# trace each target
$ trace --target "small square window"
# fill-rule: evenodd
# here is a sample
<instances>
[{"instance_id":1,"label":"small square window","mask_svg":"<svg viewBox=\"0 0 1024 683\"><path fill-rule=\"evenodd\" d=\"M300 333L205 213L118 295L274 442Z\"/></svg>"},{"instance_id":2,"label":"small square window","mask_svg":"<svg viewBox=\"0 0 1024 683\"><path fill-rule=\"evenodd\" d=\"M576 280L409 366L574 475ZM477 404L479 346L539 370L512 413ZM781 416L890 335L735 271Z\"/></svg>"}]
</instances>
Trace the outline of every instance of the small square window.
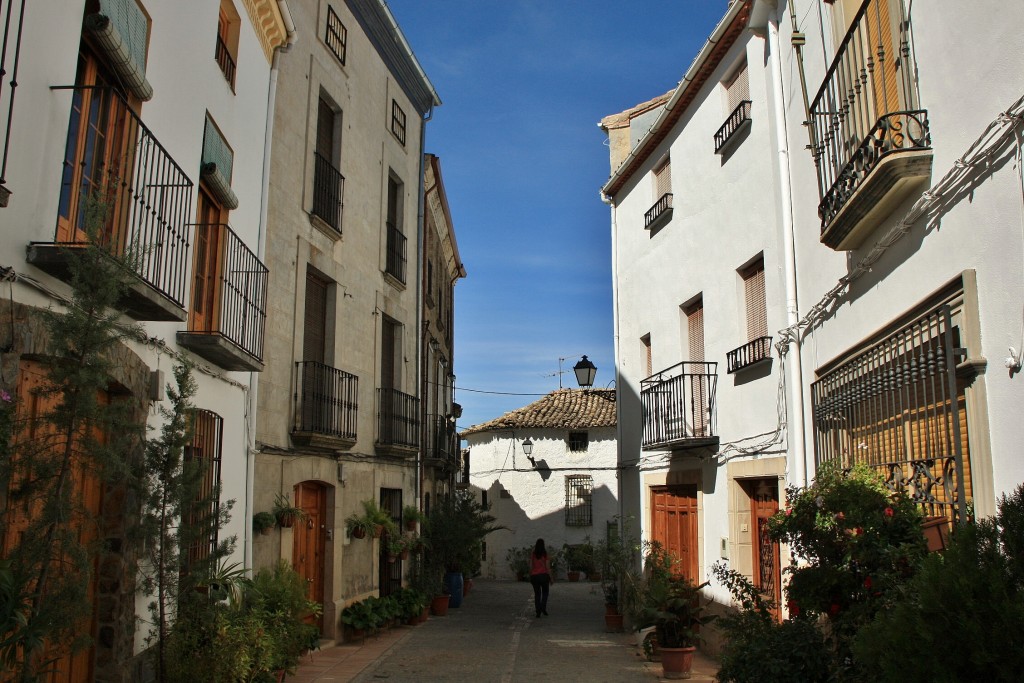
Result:
<instances>
[{"instance_id":1,"label":"small square window","mask_svg":"<svg viewBox=\"0 0 1024 683\"><path fill-rule=\"evenodd\" d=\"M568 447L571 452L585 452L588 448L588 432L584 431L577 431L575 432L570 432L567 439Z\"/></svg>"}]
</instances>

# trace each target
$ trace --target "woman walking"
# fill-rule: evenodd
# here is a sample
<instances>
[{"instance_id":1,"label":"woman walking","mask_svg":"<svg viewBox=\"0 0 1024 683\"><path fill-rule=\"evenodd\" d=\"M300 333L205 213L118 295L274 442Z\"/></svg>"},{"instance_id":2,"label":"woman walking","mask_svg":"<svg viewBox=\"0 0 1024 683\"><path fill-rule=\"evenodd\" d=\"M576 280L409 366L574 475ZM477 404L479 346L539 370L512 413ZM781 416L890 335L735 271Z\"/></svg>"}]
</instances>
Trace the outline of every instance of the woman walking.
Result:
<instances>
[{"instance_id":1,"label":"woman walking","mask_svg":"<svg viewBox=\"0 0 1024 683\"><path fill-rule=\"evenodd\" d=\"M549 560L543 539L538 539L531 555L531 563L530 578L534 593L536 615L538 619L542 614L548 616L546 608L551 580Z\"/></svg>"}]
</instances>

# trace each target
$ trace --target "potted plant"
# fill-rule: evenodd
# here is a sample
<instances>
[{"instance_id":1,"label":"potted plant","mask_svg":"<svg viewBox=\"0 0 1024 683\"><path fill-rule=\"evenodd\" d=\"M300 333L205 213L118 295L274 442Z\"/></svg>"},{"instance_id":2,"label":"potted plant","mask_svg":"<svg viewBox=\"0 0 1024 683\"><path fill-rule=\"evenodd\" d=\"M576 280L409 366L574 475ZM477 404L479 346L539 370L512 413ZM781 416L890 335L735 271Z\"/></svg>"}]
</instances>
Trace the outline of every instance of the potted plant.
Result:
<instances>
[{"instance_id":1,"label":"potted plant","mask_svg":"<svg viewBox=\"0 0 1024 683\"><path fill-rule=\"evenodd\" d=\"M421 511L414 505L406 505L402 511L402 518L406 531L412 532L416 531L417 524L422 523L425 519L425 517Z\"/></svg>"},{"instance_id":2,"label":"potted plant","mask_svg":"<svg viewBox=\"0 0 1024 683\"><path fill-rule=\"evenodd\" d=\"M273 514L276 519L279 526L283 528L291 528L294 524L296 520L300 520L305 517L305 513L301 508L294 506L288 498L283 493L278 493L275 498L275 502L272 510Z\"/></svg>"},{"instance_id":3,"label":"potted plant","mask_svg":"<svg viewBox=\"0 0 1024 683\"><path fill-rule=\"evenodd\" d=\"M396 534L389 537L387 542L388 558L391 563L400 558L403 560L408 560L411 549L415 543L415 536L408 534Z\"/></svg>"},{"instance_id":4,"label":"potted plant","mask_svg":"<svg viewBox=\"0 0 1024 683\"><path fill-rule=\"evenodd\" d=\"M506 560L510 569L519 581L526 581L528 577L530 568L529 559L531 551L531 547L510 547L506 553Z\"/></svg>"},{"instance_id":5,"label":"potted plant","mask_svg":"<svg viewBox=\"0 0 1024 683\"><path fill-rule=\"evenodd\" d=\"M619 611L618 607L619 601L619 596L618 584L614 581L608 581L602 582L602 587L604 596L606 611L605 618L606 632L621 632L623 629L623 616Z\"/></svg>"},{"instance_id":6,"label":"potted plant","mask_svg":"<svg viewBox=\"0 0 1024 683\"><path fill-rule=\"evenodd\" d=\"M444 573L445 588L451 596L450 607L459 607L462 599L464 573L473 576L479 572L483 539L491 532L505 527L494 525L495 517L489 514L489 508L478 502L470 493L460 491L449 499L441 501L433 507L424 526L424 533L430 545L429 566L434 567L439 566Z\"/></svg>"},{"instance_id":7,"label":"potted plant","mask_svg":"<svg viewBox=\"0 0 1024 683\"><path fill-rule=\"evenodd\" d=\"M275 516L269 512L263 511L253 515L252 523L254 532L259 534L268 535L275 525L276 521Z\"/></svg>"},{"instance_id":8,"label":"potted plant","mask_svg":"<svg viewBox=\"0 0 1024 683\"><path fill-rule=\"evenodd\" d=\"M357 539L362 539L373 532L373 528L375 524L370 523L363 515L353 514L345 519L345 523L346 533L351 537Z\"/></svg>"},{"instance_id":9,"label":"potted plant","mask_svg":"<svg viewBox=\"0 0 1024 683\"><path fill-rule=\"evenodd\" d=\"M674 558L658 544L652 544L647 556L649 573L645 582L640 627L653 626L661 656L664 677L670 679L684 678L688 675L697 643L701 638L700 627L714 620L715 615L703 615L704 608L700 603L700 590L709 584L695 585L684 577L676 575L673 570Z\"/></svg>"},{"instance_id":10,"label":"potted plant","mask_svg":"<svg viewBox=\"0 0 1024 683\"><path fill-rule=\"evenodd\" d=\"M366 522L371 528L374 537L379 538L386 532L392 535L397 534L397 529L390 515L385 511L381 509L374 499L368 499L361 502L364 509L364 513L363 517Z\"/></svg>"}]
</instances>

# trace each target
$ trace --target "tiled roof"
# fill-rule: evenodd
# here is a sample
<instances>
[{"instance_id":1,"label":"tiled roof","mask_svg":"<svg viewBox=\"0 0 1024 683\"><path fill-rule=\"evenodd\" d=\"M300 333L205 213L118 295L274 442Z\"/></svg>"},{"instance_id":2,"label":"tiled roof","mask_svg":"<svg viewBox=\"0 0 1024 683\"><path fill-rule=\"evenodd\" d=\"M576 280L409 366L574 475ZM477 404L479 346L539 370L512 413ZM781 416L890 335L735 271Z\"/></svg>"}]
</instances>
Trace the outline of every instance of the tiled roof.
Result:
<instances>
[{"instance_id":1,"label":"tiled roof","mask_svg":"<svg viewBox=\"0 0 1024 683\"><path fill-rule=\"evenodd\" d=\"M583 429L595 427L611 427L616 426L615 389L584 390L576 389L560 389L524 407L507 413L493 420L467 428L460 433L463 437L477 433L510 429L540 429L545 428L560 429Z\"/></svg>"},{"instance_id":2,"label":"tiled roof","mask_svg":"<svg viewBox=\"0 0 1024 683\"><path fill-rule=\"evenodd\" d=\"M604 129L618 128L628 126L631 119L647 111L663 105L669 100L675 89L674 88L664 94L647 101L634 106L622 112L610 115L601 119L599 126Z\"/></svg>"}]
</instances>

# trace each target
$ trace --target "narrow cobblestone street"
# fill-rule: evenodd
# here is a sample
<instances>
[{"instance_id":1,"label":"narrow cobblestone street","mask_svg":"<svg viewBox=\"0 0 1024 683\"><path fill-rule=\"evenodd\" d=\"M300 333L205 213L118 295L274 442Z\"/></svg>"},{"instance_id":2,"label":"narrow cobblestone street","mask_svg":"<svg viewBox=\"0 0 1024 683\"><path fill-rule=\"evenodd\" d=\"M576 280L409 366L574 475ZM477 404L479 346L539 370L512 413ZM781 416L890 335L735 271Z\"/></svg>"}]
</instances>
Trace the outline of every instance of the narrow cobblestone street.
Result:
<instances>
[{"instance_id":1,"label":"narrow cobblestone street","mask_svg":"<svg viewBox=\"0 0 1024 683\"><path fill-rule=\"evenodd\" d=\"M631 633L606 633L603 621L604 608L599 584L558 582L552 587L548 609L550 617L534 618L531 589L528 583L478 580L459 608L450 609L446 617L431 617L427 623L414 627L403 626L361 643L326 647L306 658L296 674L286 679L294 683L339 683L346 681L365 683L381 680L400 682L439 681L511 682L540 680L606 682L659 681L662 665L642 659ZM690 681L713 682L716 669L714 661L697 653Z\"/></svg>"}]
</instances>

